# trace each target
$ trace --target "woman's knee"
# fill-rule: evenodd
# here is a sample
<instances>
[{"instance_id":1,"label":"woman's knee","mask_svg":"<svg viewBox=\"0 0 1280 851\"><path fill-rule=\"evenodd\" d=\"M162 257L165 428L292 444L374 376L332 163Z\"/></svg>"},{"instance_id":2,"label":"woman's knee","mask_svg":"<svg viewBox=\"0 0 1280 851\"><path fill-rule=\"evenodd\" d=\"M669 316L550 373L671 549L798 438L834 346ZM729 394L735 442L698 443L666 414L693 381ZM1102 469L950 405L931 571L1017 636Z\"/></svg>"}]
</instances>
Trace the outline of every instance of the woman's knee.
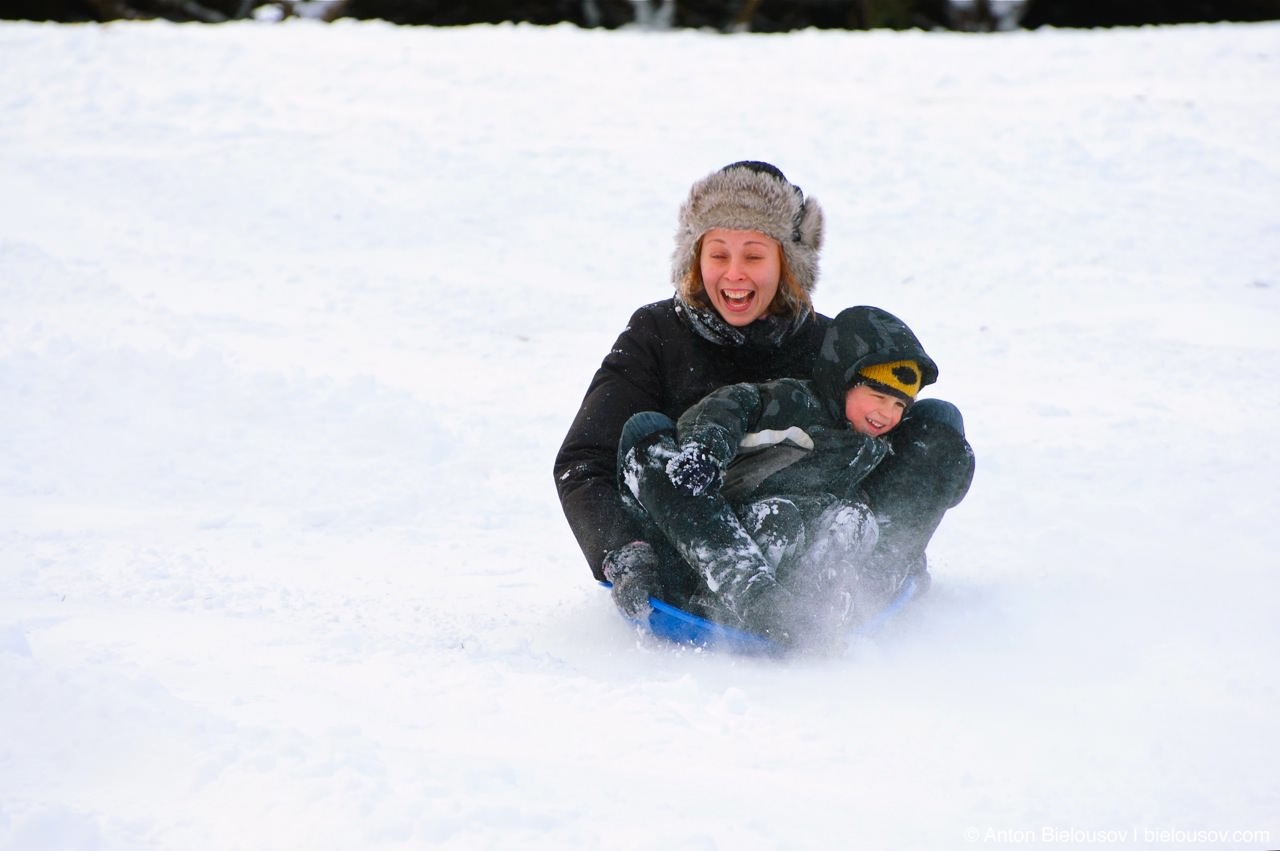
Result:
<instances>
[{"instance_id":1,"label":"woman's knee","mask_svg":"<svg viewBox=\"0 0 1280 851\"><path fill-rule=\"evenodd\" d=\"M909 418L925 419L942 423L950 427L963 436L965 432L963 416L957 407L953 404L944 400L931 398L917 401L911 407Z\"/></svg>"},{"instance_id":2,"label":"woman's knee","mask_svg":"<svg viewBox=\"0 0 1280 851\"><path fill-rule=\"evenodd\" d=\"M666 470L667 464L674 453L675 422L669 417L658 412L642 412L633 416L624 424L617 457L617 481L625 503L629 495L645 513L658 509L655 500L667 501L672 487Z\"/></svg>"},{"instance_id":3,"label":"woman's knee","mask_svg":"<svg viewBox=\"0 0 1280 851\"><path fill-rule=\"evenodd\" d=\"M668 416L656 411L644 411L635 414L627 420L623 427L619 441L618 458L620 462L633 447L647 438L661 432L674 431L676 423Z\"/></svg>"}]
</instances>

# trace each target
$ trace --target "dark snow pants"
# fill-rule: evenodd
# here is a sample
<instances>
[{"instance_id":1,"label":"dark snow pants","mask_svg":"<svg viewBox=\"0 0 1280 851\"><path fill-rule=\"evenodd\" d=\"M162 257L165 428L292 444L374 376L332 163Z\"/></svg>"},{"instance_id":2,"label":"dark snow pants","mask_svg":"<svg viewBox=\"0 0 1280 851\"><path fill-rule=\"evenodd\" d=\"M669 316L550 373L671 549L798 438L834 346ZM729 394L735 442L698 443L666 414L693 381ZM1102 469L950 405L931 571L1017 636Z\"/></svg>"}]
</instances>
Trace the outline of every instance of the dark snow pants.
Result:
<instances>
[{"instance_id":1,"label":"dark snow pants","mask_svg":"<svg viewBox=\"0 0 1280 851\"><path fill-rule=\"evenodd\" d=\"M624 426L618 453L618 478L624 504L643 526L645 539L654 547L662 567L662 599L672 604L719 620L732 619L732 599L759 574L771 572L771 566L728 502L715 490L694 498L680 492L666 475L665 464L675 453L675 424L669 417L652 411L634 415ZM716 611L720 602L728 602L730 612Z\"/></svg>"},{"instance_id":2,"label":"dark snow pants","mask_svg":"<svg viewBox=\"0 0 1280 851\"><path fill-rule=\"evenodd\" d=\"M836 508L825 493L774 499L734 507L717 494L694 500L677 493L657 464L648 470L641 487L648 509L633 500L622 462L633 446L667 441L673 453L674 421L661 414L649 412L634 416L625 425L619 448L619 480L625 501L646 529L645 537L657 550L664 567L664 599L676 605L696 609L707 590L706 571L690 566L716 552L733 554L722 566L740 558L759 569L762 557L772 569L785 568L803 540L822 540L826 531L818 527ZM874 609L878 595L887 601L911 572L925 573L925 550L947 510L963 501L975 471L974 454L964 435L963 417L952 403L928 398L912 406L909 416L888 436L894 451L862 482L862 493L875 516L878 536L873 553L861 558L860 580L867 599L859 608ZM848 549L860 545L848 539L841 543ZM755 547L743 541L744 536L755 542Z\"/></svg>"},{"instance_id":3,"label":"dark snow pants","mask_svg":"<svg viewBox=\"0 0 1280 851\"><path fill-rule=\"evenodd\" d=\"M857 567L866 559L877 538L874 518L864 505L849 503L825 493L765 497L740 504L731 503L716 489L695 497L679 492L666 473L665 462L675 455L674 423L662 414L642 413L627 421L619 447L618 476L624 502L641 523L663 566L663 600L718 620L738 610L736 597L762 574L769 574L794 597L795 630L813 634L849 614Z\"/></svg>"}]
</instances>

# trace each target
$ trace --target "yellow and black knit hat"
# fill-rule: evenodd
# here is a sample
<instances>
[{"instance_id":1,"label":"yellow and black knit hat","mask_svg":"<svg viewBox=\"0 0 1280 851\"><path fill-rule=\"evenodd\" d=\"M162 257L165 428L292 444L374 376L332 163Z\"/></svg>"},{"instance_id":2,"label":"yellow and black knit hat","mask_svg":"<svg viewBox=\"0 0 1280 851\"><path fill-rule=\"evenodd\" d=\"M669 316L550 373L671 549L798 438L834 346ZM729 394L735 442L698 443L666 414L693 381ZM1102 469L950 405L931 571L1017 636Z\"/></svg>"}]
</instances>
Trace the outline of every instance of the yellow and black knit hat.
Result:
<instances>
[{"instance_id":1,"label":"yellow and black knit hat","mask_svg":"<svg viewBox=\"0 0 1280 851\"><path fill-rule=\"evenodd\" d=\"M901 360L892 362L875 364L863 367L858 371L858 375L867 383L874 385L904 399L908 402L913 402L922 385L922 374L919 366L915 360Z\"/></svg>"}]
</instances>

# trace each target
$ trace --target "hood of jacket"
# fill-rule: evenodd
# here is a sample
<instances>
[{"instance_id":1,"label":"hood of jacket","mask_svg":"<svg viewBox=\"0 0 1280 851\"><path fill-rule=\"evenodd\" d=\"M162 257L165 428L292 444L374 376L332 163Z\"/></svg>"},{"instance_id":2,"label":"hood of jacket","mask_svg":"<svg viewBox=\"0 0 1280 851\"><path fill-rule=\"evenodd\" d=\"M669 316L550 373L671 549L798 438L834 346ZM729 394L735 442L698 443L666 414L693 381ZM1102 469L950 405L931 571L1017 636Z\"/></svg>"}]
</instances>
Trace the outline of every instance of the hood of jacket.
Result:
<instances>
[{"instance_id":1,"label":"hood of jacket","mask_svg":"<svg viewBox=\"0 0 1280 851\"><path fill-rule=\"evenodd\" d=\"M865 367L902 360L915 360L921 371L921 387L934 383L938 376L938 368L909 327L897 317L879 308L867 306L855 306L841 311L828 326L815 364L814 381L816 389L832 416L843 419L846 393L856 382L859 371Z\"/></svg>"}]
</instances>

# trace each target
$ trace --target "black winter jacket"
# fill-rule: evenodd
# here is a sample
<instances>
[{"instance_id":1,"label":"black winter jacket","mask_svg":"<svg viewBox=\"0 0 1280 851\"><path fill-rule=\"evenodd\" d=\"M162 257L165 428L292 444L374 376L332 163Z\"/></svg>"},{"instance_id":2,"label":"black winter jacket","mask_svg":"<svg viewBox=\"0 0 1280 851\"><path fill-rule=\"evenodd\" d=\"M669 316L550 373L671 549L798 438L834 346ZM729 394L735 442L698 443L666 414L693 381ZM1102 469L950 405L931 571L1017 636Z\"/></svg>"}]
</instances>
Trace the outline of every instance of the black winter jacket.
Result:
<instances>
[{"instance_id":1,"label":"black winter jacket","mask_svg":"<svg viewBox=\"0 0 1280 851\"><path fill-rule=\"evenodd\" d=\"M603 580L602 561L608 552L642 537L639 529L623 507L617 481L616 451L624 423L638 411L659 411L675 419L702 397L721 386L745 382L757 383L785 377L810 378L829 318L817 314L807 319L777 344L747 341L737 345L712 342L696 332L674 298L638 308L598 369L555 460L554 475L563 510L596 579Z\"/></svg>"}]
</instances>

